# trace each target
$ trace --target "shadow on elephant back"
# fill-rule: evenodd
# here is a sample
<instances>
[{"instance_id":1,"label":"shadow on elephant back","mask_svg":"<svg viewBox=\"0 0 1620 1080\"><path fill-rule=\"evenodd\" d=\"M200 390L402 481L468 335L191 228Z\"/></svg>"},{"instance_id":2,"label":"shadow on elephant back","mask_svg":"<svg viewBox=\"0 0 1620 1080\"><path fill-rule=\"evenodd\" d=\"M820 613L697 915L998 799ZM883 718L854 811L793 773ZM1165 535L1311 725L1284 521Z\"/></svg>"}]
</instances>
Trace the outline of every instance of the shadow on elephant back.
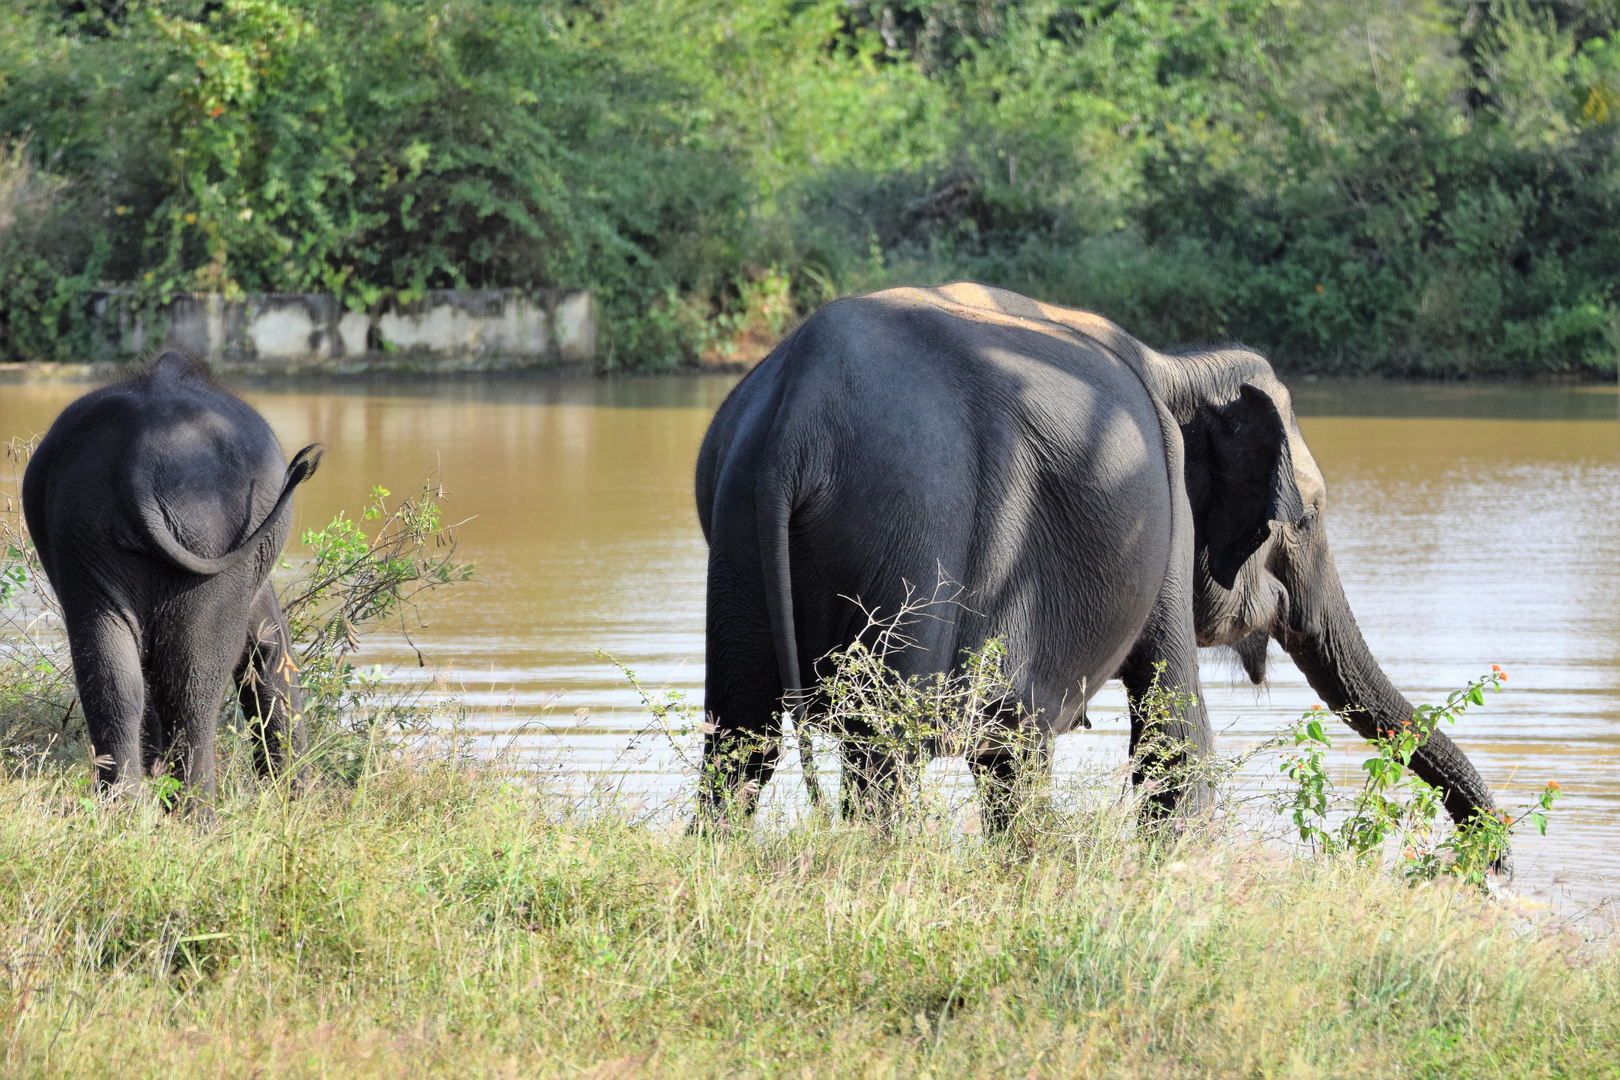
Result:
<instances>
[{"instance_id":1,"label":"shadow on elephant back","mask_svg":"<svg viewBox=\"0 0 1620 1080\"><path fill-rule=\"evenodd\" d=\"M899 289L832 302L806 321L732 391L707 430L696 472L697 507L708 546L705 773L697 823L753 810L780 757L783 714L814 719L824 702L829 658L872 632L871 612L900 612L910 590L942 578L961 584L961 600L914 622L908 647L886 657L900 680L949 678L989 640L1005 643L1010 683L1003 716L1033 733L1033 753L990 739L967 753L989 827L1004 828L1017 810L1018 777L1049 766L1051 738L1085 722L1085 701L1111 677L1121 678L1131 703L1131 747L1138 783L1209 755L1213 740L1199 685L1198 646L1233 646L1254 683L1264 681L1268 640L1278 640L1325 702L1366 739L1395 732L1414 712L1375 662L1348 607L1326 534L1326 485L1300 433L1288 392L1264 358L1242 347L1155 352L1103 318L980 285L960 285ZM1443 791L1446 810L1460 824L1493 802L1474 766L1443 733L1433 733L1410 763L1414 773ZM857 731L841 741L845 809L880 803L900 770ZM1209 803L1207 783L1166 784L1144 800L1148 815L1186 817ZM1160 739L1146 739L1152 696L1168 690L1178 702Z\"/></svg>"},{"instance_id":2,"label":"shadow on elephant back","mask_svg":"<svg viewBox=\"0 0 1620 1080\"><path fill-rule=\"evenodd\" d=\"M123 380L79 397L58 416L31 457L23 479L23 509L39 558L61 607L77 685L103 791L129 791L146 776L173 775L184 787L187 803L206 812L215 791L215 732L224 693L234 684L256 745L259 770L268 774L287 768L301 749L301 693L290 656L291 637L268 578L289 536L292 493L316 471L322 449L305 446L288 465L269 425L252 408L217 384L205 364L168 350Z\"/></svg>"}]
</instances>

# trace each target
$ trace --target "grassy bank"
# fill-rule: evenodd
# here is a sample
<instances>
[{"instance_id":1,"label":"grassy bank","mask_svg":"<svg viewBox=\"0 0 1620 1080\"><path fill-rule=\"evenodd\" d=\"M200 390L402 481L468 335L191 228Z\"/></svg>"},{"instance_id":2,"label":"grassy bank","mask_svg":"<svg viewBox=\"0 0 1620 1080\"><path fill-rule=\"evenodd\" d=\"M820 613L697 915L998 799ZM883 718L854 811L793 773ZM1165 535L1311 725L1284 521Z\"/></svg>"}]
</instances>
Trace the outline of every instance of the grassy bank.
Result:
<instances>
[{"instance_id":1,"label":"grassy bank","mask_svg":"<svg viewBox=\"0 0 1620 1080\"><path fill-rule=\"evenodd\" d=\"M1138 833L1136 806L1118 797L1119 777L1082 777L1037 803L1012 838L991 842L957 827L948 808L920 791L892 830L768 819L727 837L689 838L673 818L564 794L530 774L472 760L443 735L462 715L454 702L389 688L357 669L350 652L360 635L399 629L402 611L468 574L437 514L443 492L433 483L408 500L376 488L370 507L305 534L313 555L286 586L312 734L310 788L296 799L251 777L251 748L233 708L221 716L221 793L212 827L160 810L155 793L112 803L96 798L70 673L14 503L0 509L0 1074L8 1077L789 1076L1614 1076L1620 1052L1620 960L1610 948L1449 877L1408 885L1370 858L1288 858L1228 825L1164 846ZM990 644L954 679L920 690L890 677L872 650L850 650L828 700L890 718L904 737L971 737L987 703L1004 700ZM1302 802L1283 800L1318 852L1344 849L1328 832L1325 788L1312 781L1327 745L1314 712L1294 745ZM687 751L703 719L674 697L647 703ZM1392 836L1404 828L1411 790L1368 787Z\"/></svg>"},{"instance_id":2,"label":"grassy bank","mask_svg":"<svg viewBox=\"0 0 1620 1080\"><path fill-rule=\"evenodd\" d=\"M420 759L367 771L356 787L323 789L299 801L242 787L224 800L218 828L205 832L147 806L87 806L74 772L0 782L0 1044L6 1076L1077 1076L1614 1076L1620 1056L1620 966L1613 954L1463 888L1405 886L1351 861L1289 862L1227 836L1155 855L1131 839L1124 810L1085 813L1013 848L961 837L765 824L752 834L715 842L566 804L514 774Z\"/></svg>"}]
</instances>

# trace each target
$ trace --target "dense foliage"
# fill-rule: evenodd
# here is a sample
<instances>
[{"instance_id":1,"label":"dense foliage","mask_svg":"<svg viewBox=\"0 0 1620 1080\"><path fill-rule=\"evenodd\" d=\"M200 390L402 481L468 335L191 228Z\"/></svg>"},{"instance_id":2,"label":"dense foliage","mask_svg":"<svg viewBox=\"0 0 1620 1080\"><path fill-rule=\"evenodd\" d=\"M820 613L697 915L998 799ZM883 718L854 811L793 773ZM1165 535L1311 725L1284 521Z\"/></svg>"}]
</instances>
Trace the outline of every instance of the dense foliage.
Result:
<instances>
[{"instance_id":1,"label":"dense foliage","mask_svg":"<svg viewBox=\"0 0 1620 1080\"><path fill-rule=\"evenodd\" d=\"M1296 369L1411 372L1613 372L1620 347L1620 9L1610 0L1214 0L1196 4L1166 0L448 0L6 0L0 33L0 357L69 359L87 349L85 290L104 282L130 283L153 295L184 289L335 291L356 307L434 287L590 284L602 295L606 349L618 362L655 366L759 350L790 320L835 294L895 283L971 277L1104 312L1154 344L1240 337Z\"/></svg>"}]
</instances>

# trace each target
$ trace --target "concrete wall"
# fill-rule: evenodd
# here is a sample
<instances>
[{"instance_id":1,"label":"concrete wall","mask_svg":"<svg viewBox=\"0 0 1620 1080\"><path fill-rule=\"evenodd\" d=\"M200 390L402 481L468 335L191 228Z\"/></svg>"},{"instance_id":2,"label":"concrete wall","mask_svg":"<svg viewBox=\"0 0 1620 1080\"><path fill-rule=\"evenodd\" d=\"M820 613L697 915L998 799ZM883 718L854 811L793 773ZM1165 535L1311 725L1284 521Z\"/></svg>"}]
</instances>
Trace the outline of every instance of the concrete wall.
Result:
<instances>
[{"instance_id":1,"label":"concrete wall","mask_svg":"<svg viewBox=\"0 0 1620 1080\"><path fill-rule=\"evenodd\" d=\"M411 304L384 304L368 312L347 310L333 296L321 294L249 294L230 301L217 294L182 295L160 306L139 307L130 292L111 290L96 295L94 309L108 344L127 357L141 355L167 347L181 348L223 370L259 372L340 371L383 369L434 371L485 370L590 363L595 357L595 314L592 293L576 289L539 290L435 290Z\"/></svg>"}]
</instances>

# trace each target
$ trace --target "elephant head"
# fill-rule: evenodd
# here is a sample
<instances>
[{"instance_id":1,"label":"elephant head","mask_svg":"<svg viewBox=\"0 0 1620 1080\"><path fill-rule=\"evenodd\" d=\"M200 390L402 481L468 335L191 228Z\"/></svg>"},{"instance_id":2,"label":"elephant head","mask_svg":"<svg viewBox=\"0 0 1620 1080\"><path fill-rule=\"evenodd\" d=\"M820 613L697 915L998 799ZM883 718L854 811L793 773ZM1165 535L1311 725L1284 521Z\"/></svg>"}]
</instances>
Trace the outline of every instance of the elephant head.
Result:
<instances>
[{"instance_id":1,"label":"elephant head","mask_svg":"<svg viewBox=\"0 0 1620 1080\"><path fill-rule=\"evenodd\" d=\"M1193 514L1196 551L1194 616L1199 644L1233 646L1254 683L1264 680L1268 641L1275 639L1293 659L1321 699L1365 739L1390 733L1413 716L1413 706L1398 692L1372 656L1345 597L1327 537L1327 492L1323 478L1301 435L1288 392L1265 359L1244 349L1151 356L1149 369L1183 434L1187 488ZM1434 732L1411 762L1415 775L1443 790L1445 807L1455 822L1465 822L1479 809L1493 807L1490 792L1470 761L1443 732Z\"/></svg>"}]
</instances>

